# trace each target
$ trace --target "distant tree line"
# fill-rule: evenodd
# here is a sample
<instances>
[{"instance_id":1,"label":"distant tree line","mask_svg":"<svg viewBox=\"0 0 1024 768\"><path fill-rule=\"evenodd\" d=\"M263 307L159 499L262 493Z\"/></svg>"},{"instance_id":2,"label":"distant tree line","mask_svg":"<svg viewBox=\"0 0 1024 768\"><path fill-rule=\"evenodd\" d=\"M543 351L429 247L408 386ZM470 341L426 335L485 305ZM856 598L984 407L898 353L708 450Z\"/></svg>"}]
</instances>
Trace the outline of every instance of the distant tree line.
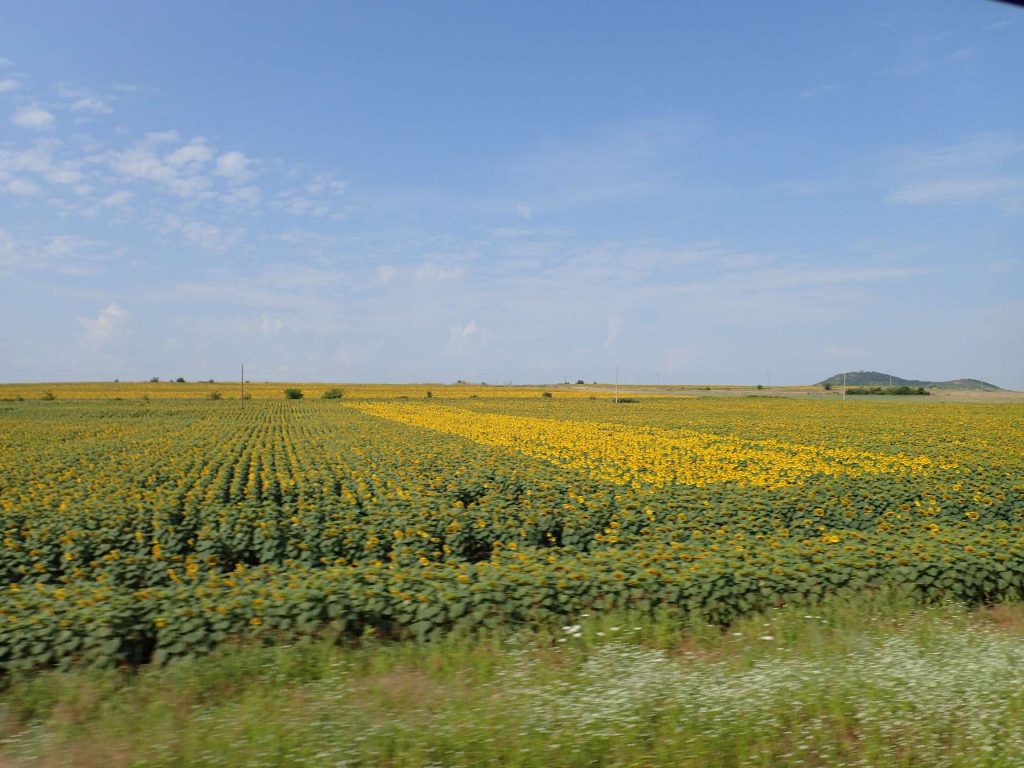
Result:
<instances>
[{"instance_id":1,"label":"distant tree line","mask_svg":"<svg viewBox=\"0 0 1024 768\"><path fill-rule=\"evenodd\" d=\"M847 389L846 393L850 395L929 395L932 394L923 387L911 387L907 386L891 387L879 387L855 387Z\"/></svg>"}]
</instances>

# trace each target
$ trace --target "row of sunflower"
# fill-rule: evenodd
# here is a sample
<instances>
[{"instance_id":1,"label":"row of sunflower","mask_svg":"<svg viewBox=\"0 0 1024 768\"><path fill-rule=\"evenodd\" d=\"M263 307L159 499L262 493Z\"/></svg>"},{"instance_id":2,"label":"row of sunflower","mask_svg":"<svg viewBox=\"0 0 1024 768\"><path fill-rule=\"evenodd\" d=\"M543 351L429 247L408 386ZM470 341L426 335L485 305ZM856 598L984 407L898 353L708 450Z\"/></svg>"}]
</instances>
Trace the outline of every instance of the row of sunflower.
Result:
<instances>
[{"instance_id":1,"label":"row of sunflower","mask_svg":"<svg viewBox=\"0 0 1024 768\"><path fill-rule=\"evenodd\" d=\"M828 415L828 404L733 401L649 401L614 410L601 401L434 400L427 402L256 401L239 410L216 403L16 403L2 411L4 442L0 448L0 576L8 586L0 599L0 665L9 668L88 662L137 661L203 652L231 637L306 634L329 625L346 632L376 631L429 637L450 627L539 618L605 607L636 608L670 605L723 622L766 603L890 581L905 583L928 596L977 600L1016 595L1024 584L1024 487L1019 470L1020 411L978 412L985 422L1004 419L979 450L972 427L938 408L931 423L909 409L904 430L922 429L919 453L871 437L900 428L897 412L860 410ZM796 441L843 415L857 440Z\"/></svg>"}]
</instances>

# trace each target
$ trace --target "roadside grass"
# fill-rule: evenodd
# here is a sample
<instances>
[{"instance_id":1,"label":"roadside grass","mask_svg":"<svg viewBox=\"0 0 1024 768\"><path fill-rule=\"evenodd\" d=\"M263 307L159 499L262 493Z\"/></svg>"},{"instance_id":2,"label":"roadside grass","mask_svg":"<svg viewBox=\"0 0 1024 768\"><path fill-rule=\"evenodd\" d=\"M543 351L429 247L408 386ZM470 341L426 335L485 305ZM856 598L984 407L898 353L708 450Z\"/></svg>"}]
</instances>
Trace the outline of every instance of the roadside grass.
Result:
<instances>
[{"instance_id":1,"label":"roadside grass","mask_svg":"<svg viewBox=\"0 0 1024 768\"><path fill-rule=\"evenodd\" d=\"M903 594L889 592L833 598L812 607L791 606L748 617L723 630L665 612L652 616L581 616L566 625L509 628L427 644L365 639L343 646L323 639L290 646L227 646L208 657L135 671L79 670L8 680L0 701L0 766L32 765L118 768L122 766L559 766L1018 766L1024 764L1024 607L1015 604L971 611L955 604L922 607Z\"/></svg>"}]
</instances>

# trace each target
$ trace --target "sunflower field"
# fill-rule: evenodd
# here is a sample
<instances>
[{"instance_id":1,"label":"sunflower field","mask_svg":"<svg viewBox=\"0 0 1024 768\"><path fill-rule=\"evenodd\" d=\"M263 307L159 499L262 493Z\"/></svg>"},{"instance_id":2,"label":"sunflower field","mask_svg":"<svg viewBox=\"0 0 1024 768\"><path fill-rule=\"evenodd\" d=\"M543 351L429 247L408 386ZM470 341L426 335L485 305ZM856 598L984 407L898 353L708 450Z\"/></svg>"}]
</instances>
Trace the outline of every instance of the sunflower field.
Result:
<instances>
[{"instance_id":1,"label":"sunflower field","mask_svg":"<svg viewBox=\"0 0 1024 768\"><path fill-rule=\"evenodd\" d=\"M751 398L649 398L618 405L605 396L544 397L524 390L516 397L401 396L382 387L333 399L79 399L0 401L0 669L10 671L77 664L135 664L205 653L221 643L257 638L270 642L323 633L430 639L448 631L574 616L586 611L676 609L724 625L742 614L793 600L813 600L832 593L901 583L926 600L993 601L1020 596L1024 587L1024 406Z\"/></svg>"}]
</instances>

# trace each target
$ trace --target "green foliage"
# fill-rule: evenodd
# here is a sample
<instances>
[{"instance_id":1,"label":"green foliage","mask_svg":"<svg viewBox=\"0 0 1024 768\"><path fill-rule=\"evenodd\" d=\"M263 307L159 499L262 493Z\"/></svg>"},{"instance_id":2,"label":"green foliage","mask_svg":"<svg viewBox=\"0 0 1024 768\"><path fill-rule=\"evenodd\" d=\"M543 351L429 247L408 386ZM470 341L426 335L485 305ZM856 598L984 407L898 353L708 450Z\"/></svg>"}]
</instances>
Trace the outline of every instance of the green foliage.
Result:
<instances>
[{"instance_id":1,"label":"green foliage","mask_svg":"<svg viewBox=\"0 0 1024 768\"><path fill-rule=\"evenodd\" d=\"M547 391L546 391L542 393L542 397L545 398L552 398L553 396L551 392Z\"/></svg>"},{"instance_id":2,"label":"green foliage","mask_svg":"<svg viewBox=\"0 0 1024 768\"><path fill-rule=\"evenodd\" d=\"M218 391L212 391L214 392L209 392L206 396L207 399L214 400L222 400L222 393Z\"/></svg>"},{"instance_id":3,"label":"green foliage","mask_svg":"<svg viewBox=\"0 0 1024 768\"><path fill-rule=\"evenodd\" d=\"M322 399L342 399L343 395L343 390L337 388L333 388L324 391L321 396Z\"/></svg>"},{"instance_id":4,"label":"green foliage","mask_svg":"<svg viewBox=\"0 0 1024 768\"><path fill-rule=\"evenodd\" d=\"M41 396L40 395L40 400L47 401L53 401L57 399L55 394L50 390L45 390Z\"/></svg>"},{"instance_id":5,"label":"green foliage","mask_svg":"<svg viewBox=\"0 0 1024 768\"><path fill-rule=\"evenodd\" d=\"M295 400L301 399L303 397L303 393L301 389L297 388L286 388L284 391L284 395L286 399Z\"/></svg>"},{"instance_id":6,"label":"green foliage","mask_svg":"<svg viewBox=\"0 0 1024 768\"><path fill-rule=\"evenodd\" d=\"M931 393L922 387L913 388L908 386L901 386L897 387L872 387L868 388L860 387L847 388L846 393L850 395L930 395Z\"/></svg>"},{"instance_id":7,"label":"green foliage","mask_svg":"<svg viewBox=\"0 0 1024 768\"><path fill-rule=\"evenodd\" d=\"M25 403L0 414L3 538L0 554L0 670L22 671L51 666L134 664L200 655L236 640L293 641L326 631L345 637L378 636L438 641L451 631L488 631L500 625L561 620L587 612L675 610L718 625L733 622L761 608L899 583L923 602L987 603L1024 593L1024 490L1019 471L1019 408L914 406L906 443L898 443L898 403L846 404L840 420L836 401L694 400L644 400L644 408L615 410L615 420L635 424L823 442L841 424L855 447L934 455L926 474L820 474L799 485L767 488L730 482L653 487L638 474L632 484L617 484L556 463L381 419L314 399L293 404L264 399L242 409L208 409L195 402L155 402L144 410L116 403ZM607 401L526 398L520 403L466 399L464 408L595 422L609 419Z\"/></svg>"},{"instance_id":8,"label":"green foliage","mask_svg":"<svg viewBox=\"0 0 1024 768\"><path fill-rule=\"evenodd\" d=\"M803 768L807 766L940 766L944 768L1014 768L1024 763L1024 647L1015 633L997 630L992 617L1021 621L1021 606L1001 606L999 613L970 613L956 604L922 608L898 593L868 592L753 613L722 630L676 609L576 615L564 620L506 625L473 633L451 633L433 642L384 642L372 626L343 644L332 629L307 642L272 645L267 637L226 644L206 658L184 659L137 674L89 668L8 678L3 703L8 737L3 752L8 763L102 768L115 755L117 765L320 766L328 765L546 768L550 766L737 768L739 755L756 755L751 765Z\"/></svg>"}]
</instances>

